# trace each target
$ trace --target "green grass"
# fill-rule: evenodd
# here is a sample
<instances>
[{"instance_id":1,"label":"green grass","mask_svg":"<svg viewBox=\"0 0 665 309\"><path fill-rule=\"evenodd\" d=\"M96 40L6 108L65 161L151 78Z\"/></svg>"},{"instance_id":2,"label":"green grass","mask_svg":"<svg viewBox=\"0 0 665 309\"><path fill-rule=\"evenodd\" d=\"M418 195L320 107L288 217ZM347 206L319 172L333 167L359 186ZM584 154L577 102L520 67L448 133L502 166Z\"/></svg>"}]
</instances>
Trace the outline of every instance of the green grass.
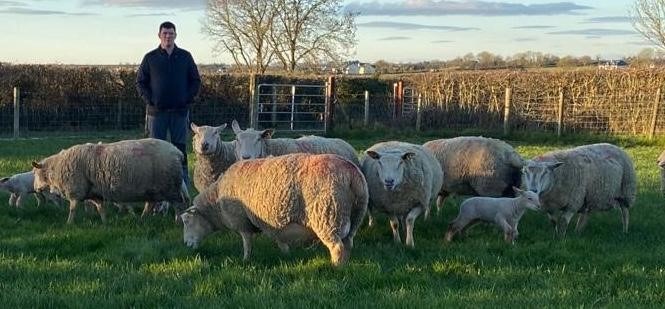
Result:
<instances>
[{"instance_id":1,"label":"green grass","mask_svg":"<svg viewBox=\"0 0 665 309\"><path fill-rule=\"evenodd\" d=\"M0 192L0 303L5 307L271 307L375 307L384 308L457 306L462 307L661 307L665 300L665 200L659 193L659 175L654 160L665 147L665 140L649 141L632 137L566 136L559 140L549 135L514 134L507 139L525 156L529 157L554 149L601 141L609 141L625 147L635 161L639 179L638 201L632 211L630 233L622 234L618 210L593 214L585 231L580 235L570 232L565 240L553 240L551 226L543 214L527 212L520 223L520 238L514 246L504 244L499 230L493 226L482 225L470 231L467 237L446 245L442 239L447 223L456 215L459 198L449 199L443 212L426 221L418 218L415 229L416 250L393 244L387 218L378 215L378 226L360 229L350 262L342 270L329 267L329 254L323 247L296 248L284 256L271 241L261 235L256 238L251 261L243 262L240 236L227 232L220 232L209 237L197 251L183 245L181 227L174 225L171 217L154 216L142 223L132 216L111 210L109 224L103 225L96 214L79 211L76 224L66 226L67 210L49 204L38 208L32 197L22 210L6 207L7 194ZM0 175L4 176L29 169L29 163L76 143L117 140L121 137L98 136L63 138L0 141ZM360 151L381 140L398 139L418 143L443 136L454 136L452 132L398 133L377 131L336 132Z\"/></svg>"}]
</instances>

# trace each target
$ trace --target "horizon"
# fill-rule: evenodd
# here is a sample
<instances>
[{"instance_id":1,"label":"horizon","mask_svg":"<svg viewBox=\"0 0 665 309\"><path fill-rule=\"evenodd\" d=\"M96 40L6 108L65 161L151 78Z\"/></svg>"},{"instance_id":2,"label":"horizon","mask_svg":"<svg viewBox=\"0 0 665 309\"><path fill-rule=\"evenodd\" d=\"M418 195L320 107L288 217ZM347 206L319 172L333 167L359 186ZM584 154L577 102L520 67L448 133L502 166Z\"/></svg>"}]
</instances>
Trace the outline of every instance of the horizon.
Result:
<instances>
[{"instance_id":1,"label":"horizon","mask_svg":"<svg viewBox=\"0 0 665 309\"><path fill-rule=\"evenodd\" d=\"M632 0L602 1L581 0L566 2L536 0L514 1L435 1L431 0L379 1L354 0L344 1L345 9L361 13L356 19L357 28L355 53L345 59L371 63L381 60L393 63L415 63L427 61L447 61L470 53L477 54L484 51L507 58L521 52L531 51L563 57L567 56L618 59L634 56L643 49L656 48L633 29L628 13ZM7 30L7 43L0 55L0 61L15 64L110 65L138 65L144 54L158 46L157 29L161 21L170 20L176 24L178 36L175 44L191 52L198 65L234 64L229 55L214 53L212 43L201 31L200 20L204 17L205 1L111 0L14 0L0 2L0 26Z\"/></svg>"}]
</instances>

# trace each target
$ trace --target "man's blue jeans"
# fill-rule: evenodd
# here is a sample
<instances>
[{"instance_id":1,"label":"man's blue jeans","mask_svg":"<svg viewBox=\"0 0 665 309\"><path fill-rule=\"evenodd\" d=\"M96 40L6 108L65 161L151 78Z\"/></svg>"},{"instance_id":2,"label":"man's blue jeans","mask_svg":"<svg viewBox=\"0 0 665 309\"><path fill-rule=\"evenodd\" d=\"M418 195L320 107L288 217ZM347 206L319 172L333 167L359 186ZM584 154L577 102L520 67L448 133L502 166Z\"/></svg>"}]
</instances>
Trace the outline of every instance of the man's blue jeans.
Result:
<instances>
[{"instance_id":1,"label":"man's blue jeans","mask_svg":"<svg viewBox=\"0 0 665 309\"><path fill-rule=\"evenodd\" d=\"M189 112L181 112L173 111L163 112L159 111L153 115L146 115L146 123L145 128L147 137L163 140L167 140L167 135L170 135L170 142L184 154L184 159L182 163L182 167L183 179L186 185L189 185L189 176L187 162L187 148L186 150L189 122Z\"/></svg>"}]
</instances>

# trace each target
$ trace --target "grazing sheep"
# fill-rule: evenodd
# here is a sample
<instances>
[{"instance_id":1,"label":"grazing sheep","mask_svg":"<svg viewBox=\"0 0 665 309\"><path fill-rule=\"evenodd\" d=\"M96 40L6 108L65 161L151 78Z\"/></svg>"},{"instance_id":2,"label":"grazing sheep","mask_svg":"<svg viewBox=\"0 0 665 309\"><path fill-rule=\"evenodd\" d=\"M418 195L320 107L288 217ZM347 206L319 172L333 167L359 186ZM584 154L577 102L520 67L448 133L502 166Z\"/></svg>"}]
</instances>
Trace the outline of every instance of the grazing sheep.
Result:
<instances>
[{"instance_id":1,"label":"grazing sheep","mask_svg":"<svg viewBox=\"0 0 665 309\"><path fill-rule=\"evenodd\" d=\"M225 142L221 140L220 135L221 131L226 127L226 124L216 127L206 126L201 126L191 123L191 128L194 135L192 143L193 149L196 156L196 162L194 168L194 185L198 192L202 192L211 184L227 169L236 161L234 142Z\"/></svg>"},{"instance_id":2,"label":"grazing sheep","mask_svg":"<svg viewBox=\"0 0 665 309\"><path fill-rule=\"evenodd\" d=\"M422 146L403 142L392 141L379 143L366 150L366 155L362 160L362 170L367 180L370 194L369 210L385 212L389 217L395 243L401 243L399 232L400 221L406 230L405 244L414 248L413 229L415 219L430 207L431 201L441 188L443 178L441 166L437 160L427 151Z\"/></svg>"},{"instance_id":3,"label":"grazing sheep","mask_svg":"<svg viewBox=\"0 0 665 309\"><path fill-rule=\"evenodd\" d=\"M525 162L513 147L501 140L482 137L463 136L449 139L440 139L427 142L423 146L431 152L438 160L444 172L443 184L437 200L437 210L439 211L443 205L446 197L452 194L494 197L510 197L515 196L512 187L520 187L521 169Z\"/></svg>"},{"instance_id":4,"label":"grazing sheep","mask_svg":"<svg viewBox=\"0 0 665 309\"><path fill-rule=\"evenodd\" d=\"M207 235L224 227L228 228L239 233L242 238L245 261L250 257L252 235L261 232L275 240L281 250L285 252L289 251L289 246L318 239L329 249L333 266L339 266L345 262L353 245L353 238L364 217L367 208L368 198L367 183L359 168L347 160L335 155L290 154L283 156L240 161L231 166L219 179L194 199L194 205L185 211L181 216L184 226L183 238L186 245L196 248Z\"/></svg>"},{"instance_id":5,"label":"grazing sheep","mask_svg":"<svg viewBox=\"0 0 665 309\"><path fill-rule=\"evenodd\" d=\"M38 207L48 199L49 200L58 206L60 206L59 196L46 192L36 192L34 188L34 172L29 171L0 179L0 188L10 193L10 197L8 202L10 206L21 208L26 196L33 193L37 201Z\"/></svg>"},{"instance_id":6,"label":"grazing sheep","mask_svg":"<svg viewBox=\"0 0 665 309\"><path fill-rule=\"evenodd\" d=\"M614 145L603 143L582 146L567 150L553 151L537 157L527 162L523 169L523 183L526 189L539 194L543 210L547 212L548 216L555 227L555 232L564 238L567 226L574 215L579 213L576 229L579 233L587 222L589 213L598 210L606 210L610 208L620 208L623 230L627 234L629 221L629 209L634 203L636 196L636 175L632 160L625 151Z\"/></svg>"},{"instance_id":7,"label":"grazing sheep","mask_svg":"<svg viewBox=\"0 0 665 309\"><path fill-rule=\"evenodd\" d=\"M335 138L328 138L310 135L301 137L297 139L285 138L271 139L274 130L270 129L259 131L252 129L241 130L236 120L233 120L232 125L233 130L236 135L235 148L236 158L239 160L262 158L269 156L278 156L293 153L328 154L337 154L359 166L359 161L355 149L344 140Z\"/></svg>"},{"instance_id":8,"label":"grazing sheep","mask_svg":"<svg viewBox=\"0 0 665 309\"><path fill-rule=\"evenodd\" d=\"M492 222L502 228L505 242L513 243L518 235L518 225L520 220L527 208L536 211L540 210L540 204L538 194L530 191L523 191L513 186L513 189L517 196L513 198L477 197L473 197L465 200L460 206L460 210L458 216L449 225L445 238L446 241L450 242L456 233L467 230L480 221L488 222Z\"/></svg>"},{"instance_id":9,"label":"grazing sheep","mask_svg":"<svg viewBox=\"0 0 665 309\"><path fill-rule=\"evenodd\" d=\"M33 164L35 176L35 189L42 192L48 188L53 192L60 192L69 202L70 208L67 223L73 223L77 205L87 199L95 201L102 220L107 221L101 201L124 202L146 202L143 216L151 212L156 202L165 201L176 203L186 203L190 200L187 189L182 179L181 163L183 155L175 146L165 141L150 138L137 140L128 140L105 144L88 144L76 145Z\"/></svg>"},{"instance_id":10,"label":"grazing sheep","mask_svg":"<svg viewBox=\"0 0 665 309\"><path fill-rule=\"evenodd\" d=\"M663 151L658 158L657 161L658 166L660 171L661 179L661 184L660 188L661 190L661 194L665 196L665 151Z\"/></svg>"}]
</instances>

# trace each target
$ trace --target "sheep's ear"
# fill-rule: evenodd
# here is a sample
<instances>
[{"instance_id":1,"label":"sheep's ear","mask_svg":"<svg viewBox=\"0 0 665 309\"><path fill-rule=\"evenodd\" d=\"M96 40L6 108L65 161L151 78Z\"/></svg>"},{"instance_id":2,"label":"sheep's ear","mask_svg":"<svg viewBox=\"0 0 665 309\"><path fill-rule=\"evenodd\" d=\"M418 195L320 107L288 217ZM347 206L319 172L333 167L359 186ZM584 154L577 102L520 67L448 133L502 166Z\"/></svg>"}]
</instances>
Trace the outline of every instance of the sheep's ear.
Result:
<instances>
[{"instance_id":1,"label":"sheep's ear","mask_svg":"<svg viewBox=\"0 0 665 309\"><path fill-rule=\"evenodd\" d=\"M516 194L521 195L525 192L517 187L513 186L512 187L512 188Z\"/></svg>"},{"instance_id":2,"label":"sheep's ear","mask_svg":"<svg viewBox=\"0 0 665 309\"><path fill-rule=\"evenodd\" d=\"M366 154L373 159L377 160L381 158L380 157L379 153L378 153L374 151L369 150L365 152L367 153Z\"/></svg>"},{"instance_id":3,"label":"sheep's ear","mask_svg":"<svg viewBox=\"0 0 665 309\"><path fill-rule=\"evenodd\" d=\"M547 165L547 169L548 168L552 171L564 164L563 162L556 162L552 163L550 163Z\"/></svg>"},{"instance_id":4,"label":"sheep's ear","mask_svg":"<svg viewBox=\"0 0 665 309\"><path fill-rule=\"evenodd\" d=\"M234 119L232 122L232 128L235 134L237 134L241 132L242 132L242 131L239 126L238 122Z\"/></svg>"},{"instance_id":5,"label":"sheep's ear","mask_svg":"<svg viewBox=\"0 0 665 309\"><path fill-rule=\"evenodd\" d=\"M195 133L198 133L198 129L199 127L193 122L191 122L190 125L191 130Z\"/></svg>"},{"instance_id":6,"label":"sheep's ear","mask_svg":"<svg viewBox=\"0 0 665 309\"><path fill-rule=\"evenodd\" d=\"M0 178L0 183L4 183L8 181L10 179L9 177L5 177L1 179Z\"/></svg>"},{"instance_id":7,"label":"sheep's ear","mask_svg":"<svg viewBox=\"0 0 665 309\"><path fill-rule=\"evenodd\" d=\"M406 152L406 153L402 155L402 159L405 161L407 161L411 159L417 155L413 152Z\"/></svg>"},{"instance_id":8,"label":"sheep's ear","mask_svg":"<svg viewBox=\"0 0 665 309\"><path fill-rule=\"evenodd\" d=\"M274 130L272 129L267 129L263 131L262 130L261 137L263 139L270 139L272 136L274 132Z\"/></svg>"},{"instance_id":9,"label":"sheep's ear","mask_svg":"<svg viewBox=\"0 0 665 309\"><path fill-rule=\"evenodd\" d=\"M217 127L216 126L216 131L218 134L222 132L227 126L227 124L225 123L221 125Z\"/></svg>"},{"instance_id":10,"label":"sheep's ear","mask_svg":"<svg viewBox=\"0 0 665 309\"><path fill-rule=\"evenodd\" d=\"M43 168L43 165L34 161L32 161L32 165L34 168L41 169Z\"/></svg>"}]
</instances>

